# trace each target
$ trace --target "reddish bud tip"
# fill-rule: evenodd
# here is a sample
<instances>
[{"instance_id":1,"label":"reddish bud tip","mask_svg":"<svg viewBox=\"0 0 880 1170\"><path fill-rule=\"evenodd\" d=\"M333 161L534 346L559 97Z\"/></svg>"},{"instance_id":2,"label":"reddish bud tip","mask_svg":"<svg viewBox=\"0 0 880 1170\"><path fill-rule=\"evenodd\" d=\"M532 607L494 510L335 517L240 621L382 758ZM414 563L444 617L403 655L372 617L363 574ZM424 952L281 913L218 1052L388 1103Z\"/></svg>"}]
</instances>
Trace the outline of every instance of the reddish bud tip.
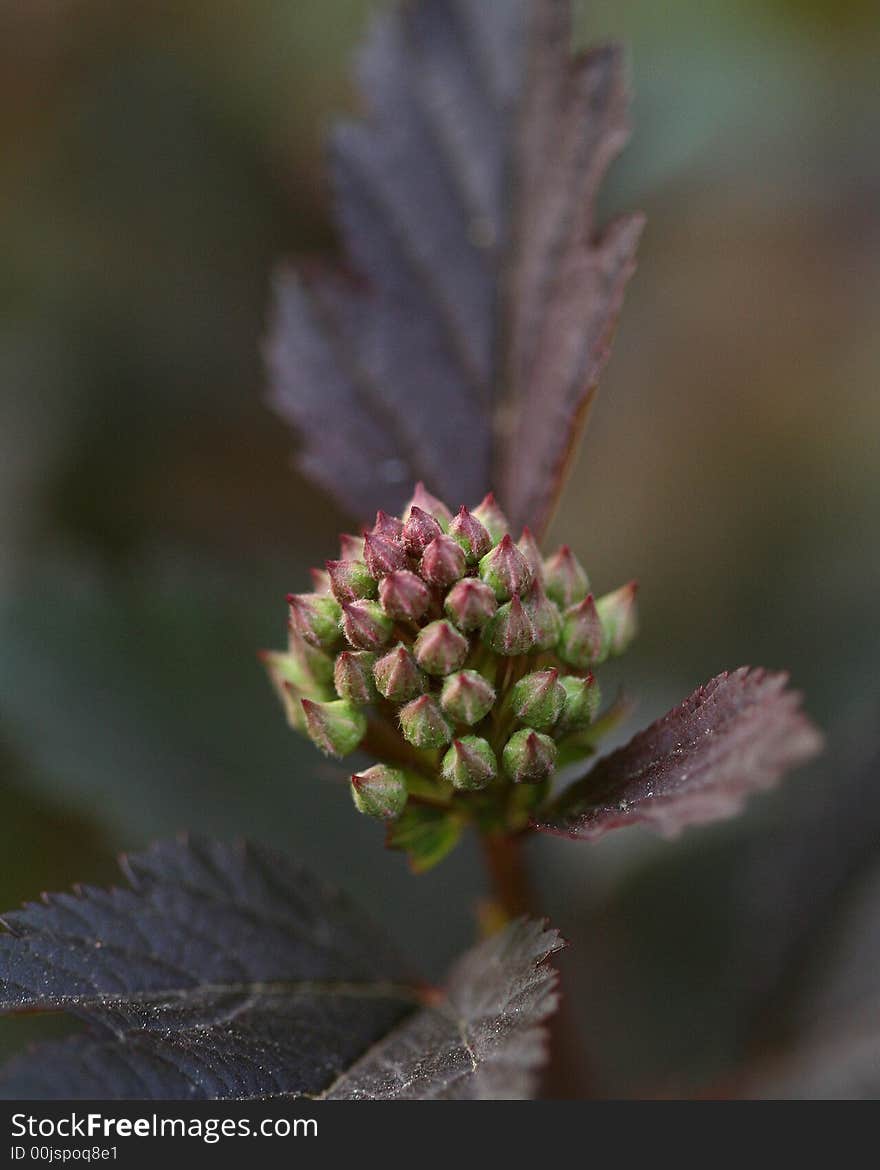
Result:
<instances>
[{"instance_id":1,"label":"reddish bud tip","mask_svg":"<svg viewBox=\"0 0 880 1170\"><path fill-rule=\"evenodd\" d=\"M398 570L383 578L379 586L379 594L382 605L386 613L395 620L419 621L428 610L431 600L430 591L420 577L408 570Z\"/></svg>"},{"instance_id":2,"label":"reddish bud tip","mask_svg":"<svg viewBox=\"0 0 880 1170\"><path fill-rule=\"evenodd\" d=\"M416 659L421 667L429 674L437 676L445 676L459 669L463 664L468 654L469 646L468 639L446 620L438 620L430 623L421 630L415 642L414 651Z\"/></svg>"},{"instance_id":3,"label":"reddish bud tip","mask_svg":"<svg viewBox=\"0 0 880 1170\"><path fill-rule=\"evenodd\" d=\"M514 595L523 595L532 585L532 572L524 556L513 542L509 534L505 534L497 545L479 561L479 574L481 579L492 588L498 601L506 601Z\"/></svg>"},{"instance_id":4,"label":"reddish bud tip","mask_svg":"<svg viewBox=\"0 0 880 1170\"><path fill-rule=\"evenodd\" d=\"M342 622L345 634L352 647L368 650L377 650L390 639L394 624L375 601L358 601L344 604Z\"/></svg>"},{"instance_id":5,"label":"reddish bud tip","mask_svg":"<svg viewBox=\"0 0 880 1170\"><path fill-rule=\"evenodd\" d=\"M563 545L544 563L544 583L547 594L563 610L583 600L589 591L589 581L586 571L574 555L568 545Z\"/></svg>"},{"instance_id":6,"label":"reddish bud tip","mask_svg":"<svg viewBox=\"0 0 880 1170\"><path fill-rule=\"evenodd\" d=\"M600 661L603 657L604 637L602 623L591 593L579 604L571 606L564 614L558 648L559 656L566 662L579 669L585 669Z\"/></svg>"},{"instance_id":7,"label":"reddish bud tip","mask_svg":"<svg viewBox=\"0 0 880 1170\"><path fill-rule=\"evenodd\" d=\"M375 522L371 532L374 535L383 536L393 541L399 541L404 527L402 521L396 517L381 510L377 512Z\"/></svg>"},{"instance_id":8,"label":"reddish bud tip","mask_svg":"<svg viewBox=\"0 0 880 1170\"><path fill-rule=\"evenodd\" d=\"M455 540L441 533L429 543L424 552L419 567L419 571L424 580L432 585L443 588L449 587L463 576L466 570L465 553Z\"/></svg>"},{"instance_id":9,"label":"reddish bud tip","mask_svg":"<svg viewBox=\"0 0 880 1170\"><path fill-rule=\"evenodd\" d=\"M468 631L479 629L486 625L497 610L497 602L493 591L488 585L474 578L468 577L457 582L448 593L444 605L445 612L461 630Z\"/></svg>"},{"instance_id":10,"label":"reddish bud tip","mask_svg":"<svg viewBox=\"0 0 880 1170\"><path fill-rule=\"evenodd\" d=\"M426 749L442 747L452 739L452 731L433 695L425 694L407 704L401 709L399 717L402 733L407 741L417 747Z\"/></svg>"},{"instance_id":11,"label":"reddish bud tip","mask_svg":"<svg viewBox=\"0 0 880 1170\"><path fill-rule=\"evenodd\" d=\"M420 695L426 690L428 680L407 648L399 644L376 662L373 671L376 686L381 694L391 701L401 703Z\"/></svg>"},{"instance_id":12,"label":"reddish bud tip","mask_svg":"<svg viewBox=\"0 0 880 1170\"><path fill-rule=\"evenodd\" d=\"M339 561L326 561L326 569L333 595L341 602L347 602L376 596L376 582L366 565L361 561Z\"/></svg>"},{"instance_id":13,"label":"reddish bud tip","mask_svg":"<svg viewBox=\"0 0 880 1170\"><path fill-rule=\"evenodd\" d=\"M440 524L441 528L445 531L453 517L447 505L426 490L423 482L419 481L416 485L413 497L404 511L404 521L409 518L412 507L416 506L429 514Z\"/></svg>"},{"instance_id":14,"label":"reddish bud tip","mask_svg":"<svg viewBox=\"0 0 880 1170\"><path fill-rule=\"evenodd\" d=\"M402 529L402 540L407 552L413 557L420 557L425 550L435 538L442 535L442 530L438 522L428 513L414 504Z\"/></svg>"},{"instance_id":15,"label":"reddish bud tip","mask_svg":"<svg viewBox=\"0 0 880 1170\"><path fill-rule=\"evenodd\" d=\"M401 544L385 536L369 532L364 539L364 559L371 574L377 579L383 577L392 572L407 568L407 560L405 551Z\"/></svg>"},{"instance_id":16,"label":"reddish bud tip","mask_svg":"<svg viewBox=\"0 0 880 1170\"><path fill-rule=\"evenodd\" d=\"M463 505L456 516L452 521L449 527L449 534L460 546L464 552L467 564L474 564L492 548L492 540L490 534L480 521Z\"/></svg>"}]
</instances>

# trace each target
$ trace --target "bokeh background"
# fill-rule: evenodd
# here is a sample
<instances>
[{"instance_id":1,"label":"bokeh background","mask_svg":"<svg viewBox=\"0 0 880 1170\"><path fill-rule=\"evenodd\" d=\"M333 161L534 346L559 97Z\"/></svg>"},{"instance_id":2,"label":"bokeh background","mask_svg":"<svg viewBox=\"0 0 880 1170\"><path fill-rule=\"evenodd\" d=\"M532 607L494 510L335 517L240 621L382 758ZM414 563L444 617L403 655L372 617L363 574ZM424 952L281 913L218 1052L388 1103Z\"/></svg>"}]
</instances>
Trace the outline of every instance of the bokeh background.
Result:
<instances>
[{"instance_id":1,"label":"bokeh background","mask_svg":"<svg viewBox=\"0 0 880 1170\"><path fill-rule=\"evenodd\" d=\"M788 667L830 740L824 759L731 823L663 843L635 830L597 845L536 841L529 858L546 909L575 945L563 965L591 1091L608 1094L753 1092L874 1093L880 1085L880 776L876 767L880 478L880 164L879 21L871 0L594 0L577 4L579 39L623 38L631 48L636 134L603 193L606 214L641 206L650 223L596 409L552 534L577 546L600 590L639 577L644 633L622 666L642 724L719 670L745 663ZM434 975L470 940L481 868L469 846L420 880L380 847L380 830L353 814L341 774L288 732L254 654L284 640L285 599L350 524L291 470L292 438L262 404L261 343L273 267L282 256L334 250L321 150L329 120L353 107L348 60L373 6L368 0L0 0L0 906L11 907L45 889L113 878L115 853L185 828L272 841L355 894ZM59 1025L0 1022L2 1053Z\"/></svg>"}]
</instances>

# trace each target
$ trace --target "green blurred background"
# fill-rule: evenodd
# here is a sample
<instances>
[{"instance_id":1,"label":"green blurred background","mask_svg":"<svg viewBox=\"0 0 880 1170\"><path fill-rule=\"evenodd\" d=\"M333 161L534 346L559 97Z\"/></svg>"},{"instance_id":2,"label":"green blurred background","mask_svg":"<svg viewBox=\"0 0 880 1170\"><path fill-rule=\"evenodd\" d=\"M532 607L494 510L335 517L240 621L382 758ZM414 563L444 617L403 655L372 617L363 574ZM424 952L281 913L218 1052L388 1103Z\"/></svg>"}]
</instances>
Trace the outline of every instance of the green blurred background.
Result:
<instances>
[{"instance_id":1,"label":"green blurred background","mask_svg":"<svg viewBox=\"0 0 880 1170\"><path fill-rule=\"evenodd\" d=\"M300 588L348 523L290 469L291 437L263 405L260 348L273 266L282 256L333 250L321 141L332 117L353 107L348 59L374 6L366 0L0 0L0 906L12 906L44 889L112 878L114 853L183 829L255 836L285 848L358 896L435 975L473 935L472 894L483 882L476 853L468 846L429 876L411 879L400 856L382 852L378 828L353 814L341 774L288 732L254 656L256 648L283 642L286 591ZM549 913L578 946L565 970L596 1092L692 1092L727 1083L756 1047L754 1019L780 1018L759 972L777 919L805 909L761 874L795 830L802 851L832 832L838 857L873 868L878 837L833 807L877 691L878 623L880 184L879 20L870 0L635 0L577 3L579 39L621 38L631 47L636 134L604 190L604 214L641 206L649 225L598 404L551 535L576 545L600 590L639 577L644 633L622 672L646 722L720 669L748 662L788 667L832 741L825 760L735 823L665 844L636 831L595 847L540 841L529 855ZM838 934L825 932L795 975L835 961ZM24 1042L33 1024L0 1024L0 1051Z\"/></svg>"}]
</instances>

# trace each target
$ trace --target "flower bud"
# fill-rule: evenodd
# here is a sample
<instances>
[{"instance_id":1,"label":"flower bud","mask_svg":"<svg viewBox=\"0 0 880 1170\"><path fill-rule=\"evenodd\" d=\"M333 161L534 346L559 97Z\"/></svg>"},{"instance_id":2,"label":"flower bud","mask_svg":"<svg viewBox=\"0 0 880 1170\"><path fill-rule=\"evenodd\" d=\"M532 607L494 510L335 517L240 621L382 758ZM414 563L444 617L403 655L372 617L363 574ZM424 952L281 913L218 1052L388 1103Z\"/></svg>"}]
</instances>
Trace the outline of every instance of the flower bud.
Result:
<instances>
[{"instance_id":1,"label":"flower bud","mask_svg":"<svg viewBox=\"0 0 880 1170\"><path fill-rule=\"evenodd\" d=\"M326 695L316 693L316 697L332 697L330 690L333 680L334 660L331 654L304 641L295 631L291 631L288 640L288 656L297 663L297 669L303 673L297 685L308 694L323 689L327 691Z\"/></svg>"},{"instance_id":2,"label":"flower bud","mask_svg":"<svg viewBox=\"0 0 880 1170\"><path fill-rule=\"evenodd\" d=\"M472 725L480 721L493 707L496 696L494 687L478 672L471 670L465 670L450 675L444 681L440 702L445 714L455 722Z\"/></svg>"},{"instance_id":3,"label":"flower bud","mask_svg":"<svg viewBox=\"0 0 880 1170\"><path fill-rule=\"evenodd\" d=\"M512 656L525 653L533 647L535 642L535 631L530 618L518 596L514 596L511 601L500 607L484 628L482 635L484 642L495 652L504 656Z\"/></svg>"},{"instance_id":4,"label":"flower bud","mask_svg":"<svg viewBox=\"0 0 880 1170\"><path fill-rule=\"evenodd\" d=\"M332 698L331 686L333 677L333 659L323 651L311 646L293 633L290 639L288 652L261 651L258 656L279 696L283 698L282 690L288 683L304 694L319 699Z\"/></svg>"},{"instance_id":5,"label":"flower bud","mask_svg":"<svg viewBox=\"0 0 880 1170\"><path fill-rule=\"evenodd\" d=\"M330 576L327 571L312 567L309 571L313 586L313 592L317 594L327 594L331 592L331 585Z\"/></svg>"},{"instance_id":6,"label":"flower bud","mask_svg":"<svg viewBox=\"0 0 880 1170\"><path fill-rule=\"evenodd\" d=\"M493 542L487 530L483 525L463 504L457 515L450 524L448 530L449 534L460 546L464 552L467 564L475 564L491 549Z\"/></svg>"},{"instance_id":7,"label":"flower bud","mask_svg":"<svg viewBox=\"0 0 880 1170\"><path fill-rule=\"evenodd\" d=\"M402 543L411 557L420 557L427 547L434 539L442 534L442 530L435 518L414 504L402 530Z\"/></svg>"},{"instance_id":8,"label":"flower bud","mask_svg":"<svg viewBox=\"0 0 880 1170\"><path fill-rule=\"evenodd\" d=\"M510 532L510 524L498 505L494 495L491 491L485 497L481 503L473 510L473 514L488 531L494 545Z\"/></svg>"},{"instance_id":9,"label":"flower bud","mask_svg":"<svg viewBox=\"0 0 880 1170\"><path fill-rule=\"evenodd\" d=\"M600 661L603 656L604 637L602 624L592 594L579 604L571 606L563 615L562 629L558 646L558 654L566 662L578 669L586 669Z\"/></svg>"},{"instance_id":10,"label":"flower bud","mask_svg":"<svg viewBox=\"0 0 880 1170\"><path fill-rule=\"evenodd\" d=\"M544 572L543 561L538 545L530 528L526 526L522 531L521 537L517 543L517 547L524 557L531 571L534 580L543 581Z\"/></svg>"},{"instance_id":11,"label":"flower bud","mask_svg":"<svg viewBox=\"0 0 880 1170\"><path fill-rule=\"evenodd\" d=\"M316 647L331 648L339 641L340 633L339 628L340 608L338 603L332 596L320 594L289 594L287 598L290 609L290 621L292 629L307 642Z\"/></svg>"},{"instance_id":12,"label":"flower bud","mask_svg":"<svg viewBox=\"0 0 880 1170\"><path fill-rule=\"evenodd\" d=\"M613 592L605 595L597 600L596 606L602 625L605 637L605 655L618 655L627 649L637 633L637 609L636 602L637 582L632 581Z\"/></svg>"},{"instance_id":13,"label":"flower bud","mask_svg":"<svg viewBox=\"0 0 880 1170\"><path fill-rule=\"evenodd\" d=\"M377 579L395 571L407 568L407 560L405 551L400 543L380 534L369 533L364 536L364 559L371 574Z\"/></svg>"},{"instance_id":14,"label":"flower bud","mask_svg":"<svg viewBox=\"0 0 880 1170\"><path fill-rule=\"evenodd\" d=\"M547 597L540 580L536 578L523 602L534 628L535 634L535 649L554 650L558 642L562 626L562 617L556 604Z\"/></svg>"},{"instance_id":15,"label":"flower bud","mask_svg":"<svg viewBox=\"0 0 880 1170\"><path fill-rule=\"evenodd\" d=\"M401 538L404 526L402 520L381 510L376 513L376 519L373 527L371 531L372 534L382 536L395 542L399 542Z\"/></svg>"},{"instance_id":16,"label":"flower bud","mask_svg":"<svg viewBox=\"0 0 880 1170\"><path fill-rule=\"evenodd\" d=\"M462 666L467 656L469 648L468 640L450 622L441 619L430 623L421 630L416 639L414 648L415 658L424 671L432 675L439 676L451 674Z\"/></svg>"},{"instance_id":17,"label":"flower bud","mask_svg":"<svg viewBox=\"0 0 880 1170\"><path fill-rule=\"evenodd\" d=\"M394 702L401 703L420 695L427 689L427 679L406 647L400 644L382 657L375 663L373 674L378 691L386 698Z\"/></svg>"},{"instance_id":18,"label":"flower bud","mask_svg":"<svg viewBox=\"0 0 880 1170\"><path fill-rule=\"evenodd\" d=\"M531 728L524 728L513 735L508 741L502 753L502 762L505 773L515 783L538 783L546 779L552 774L555 764L557 750L556 745L550 737Z\"/></svg>"},{"instance_id":19,"label":"flower bud","mask_svg":"<svg viewBox=\"0 0 880 1170\"><path fill-rule=\"evenodd\" d=\"M523 595L532 584L532 573L525 558L508 534L488 553L479 561L479 574L481 579L492 588L498 601L506 601L516 594Z\"/></svg>"},{"instance_id":20,"label":"flower bud","mask_svg":"<svg viewBox=\"0 0 880 1170\"><path fill-rule=\"evenodd\" d=\"M301 669L300 664L293 655L277 652L263 651L258 655L266 670L273 688L283 707L289 725L300 731L305 731L305 724L300 702L303 695L320 699L332 698L326 686L315 686L309 674Z\"/></svg>"},{"instance_id":21,"label":"flower bud","mask_svg":"<svg viewBox=\"0 0 880 1170\"><path fill-rule=\"evenodd\" d=\"M376 582L365 564L360 561L338 561L326 561L326 568L333 594L339 602L348 602L365 598L374 598L376 594Z\"/></svg>"},{"instance_id":22,"label":"flower bud","mask_svg":"<svg viewBox=\"0 0 880 1170\"><path fill-rule=\"evenodd\" d=\"M368 651L350 651L346 650L339 653L335 661L334 682L337 695L357 705L367 705L376 698L376 690L373 678L373 667L376 658L375 654Z\"/></svg>"},{"instance_id":23,"label":"flower bud","mask_svg":"<svg viewBox=\"0 0 880 1170\"><path fill-rule=\"evenodd\" d=\"M388 616L396 620L405 620L416 622L422 618L430 605L431 597L430 591L418 575L408 570L398 570L383 578L379 586L379 594L382 606Z\"/></svg>"},{"instance_id":24,"label":"flower bud","mask_svg":"<svg viewBox=\"0 0 880 1170\"><path fill-rule=\"evenodd\" d=\"M497 603L492 589L484 583L471 577L458 581L448 593L444 605L445 612L461 630L468 631L478 629L485 625L497 610Z\"/></svg>"},{"instance_id":25,"label":"flower bud","mask_svg":"<svg viewBox=\"0 0 880 1170\"><path fill-rule=\"evenodd\" d=\"M568 545L564 545L544 563L544 578L545 590L549 598L564 610L585 599L589 591L589 581L586 573Z\"/></svg>"},{"instance_id":26,"label":"flower bud","mask_svg":"<svg viewBox=\"0 0 880 1170\"><path fill-rule=\"evenodd\" d=\"M325 754L341 757L355 750L366 733L367 721L362 712L348 700L339 700L328 702L316 702L303 697L301 704L305 720L307 733L314 744Z\"/></svg>"},{"instance_id":27,"label":"flower bud","mask_svg":"<svg viewBox=\"0 0 880 1170\"><path fill-rule=\"evenodd\" d=\"M412 507L418 507L433 517L440 525L443 530L447 529L452 517L451 512L445 504L426 490L423 483L419 481L416 485L413 497L405 509L403 515L404 523L409 517Z\"/></svg>"},{"instance_id":28,"label":"flower bud","mask_svg":"<svg viewBox=\"0 0 880 1170\"><path fill-rule=\"evenodd\" d=\"M560 730L567 732L581 730L589 726L595 718L601 699L599 686L591 672L584 679L573 675L567 676L560 680L567 696L560 720Z\"/></svg>"},{"instance_id":29,"label":"flower bud","mask_svg":"<svg viewBox=\"0 0 880 1170\"><path fill-rule=\"evenodd\" d=\"M566 692L559 680L559 673L556 668L533 672L525 676L516 683L510 691L509 700L510 708L518 720L540 731L548 731L556 724L563 710L566 699Z\"/></svg>"},{"instance_id":30,"label":"flower bud","mask_svg":"<svg viewBox=\"0 0 880 1170\"><path fill-rule=\"evenodd\" d=\"M402 732L405 739L414 746L425 749L442 747L452 739L452 730L434 697L428 694L424 694L408 703L400 710L399 717Z\"/></svg>"},{"instance_id":31,"label":"flower bud","mask_svg":"<svg viewBox=\"0 0 880 1170\"><path fill-rule=\"evenodd\" d=\"M362 535L340 534L340 559L350 561L362 561L364 558L364 539Z\"/></svg>"},{"instance_id":32,"label":"flower bud","mask_svg":"<svg viewBox=\"0 0 880 1170\"><path fill-rule=\"evenodd\" d=\"M497 760L491 747L485 739L475 736L469 736L459 739L455 739L443 759L441 766L441 772L444 779L460 790L477 790L487 787L497 775Z\"/></svg>"},{"instance_id":33,"label":"flower bud","mask_svg":"<svg viewBox=\"0 0 880 1170\"><path fill-rule=\"evenodd\" d=\"M420 575L430 584L444 588L450 586L464 575L466 568L465 554L461 547L449 536L442 534L431 541L425 549L419 567Z\"/></svg>"},{"instance_id":34,"label":"flower bud","mask_svg":"<svg viewBox=\"0 0 880 1170\"><path fill-rule=\"evenodd\" d=\"M356 808L363 814L385 820L393 820L400 816L404 809L407 799L407 791L406 778L403 772L383 764L378 764L352 776L351 781L352 798Z\"/></svg>"},{"instance_id":35,"label":"flower bud","mask_svg":"<svg viewBox=\"0 0 880 1170\"><path fill-rule=\"evenodd\" d=\"M393 622L384 612L379 604L372 601L362 600L344 604L342 622L345 635L352 646L360 649L377 650L390 639L393 629Z\"/></svg>"}]
</instances>

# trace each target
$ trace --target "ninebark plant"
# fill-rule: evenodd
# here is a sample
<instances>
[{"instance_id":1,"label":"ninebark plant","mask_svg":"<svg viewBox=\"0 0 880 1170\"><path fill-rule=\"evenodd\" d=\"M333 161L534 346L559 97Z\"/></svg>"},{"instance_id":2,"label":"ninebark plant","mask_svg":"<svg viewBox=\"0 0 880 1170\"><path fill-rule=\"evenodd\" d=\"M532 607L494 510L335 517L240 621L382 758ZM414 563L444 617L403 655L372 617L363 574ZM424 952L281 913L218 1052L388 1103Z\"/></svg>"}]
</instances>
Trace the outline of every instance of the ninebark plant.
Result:
<instances>
[{"instance_id":1,"label":"ninebark plant","mask_svg":"<svg viewBox=\"0 0 880 1170\"><path fill-rule=\"evenodd\" d=\"M229 846L196 838L125 860L128 888L57 896L6 916L0 943L0 1009L62 1009L86 1021L81 1035L17 1059L0 1078L6 1096L433 1098L528 1096L546 1052L541 1033L557 1004L554 929L529 918L520 844L535 831L584 840L638 822L666 832L737 812L747 796L814 754L821 741L783 675L744 668L718 676L623 747L585 766L621 709L601 702L600 666L626 649L636 632L635 583L596 595L574 548L542 554L541 540L596 387L634 257L642 217L624 216L599 232L593 217L598 182L628 135L621 52L611 45L573 56L567 0L411 0L379 17L358 60L367 118L336 130L331 169L348 265L336 272L294 267L280 275L268 354L272 403L300 435L299 466L365 525L335 548L309 589L289 596L289 646L263 655L291 725L330 756L359 755L349 786L357 811L387 823L388 844L406 851L416 872L440 862L466 830L482 841L496 897L480 943L454 966L444 990L426 988L360 913L287 860L253 846Z\"/></svg>"}]
</instances>

